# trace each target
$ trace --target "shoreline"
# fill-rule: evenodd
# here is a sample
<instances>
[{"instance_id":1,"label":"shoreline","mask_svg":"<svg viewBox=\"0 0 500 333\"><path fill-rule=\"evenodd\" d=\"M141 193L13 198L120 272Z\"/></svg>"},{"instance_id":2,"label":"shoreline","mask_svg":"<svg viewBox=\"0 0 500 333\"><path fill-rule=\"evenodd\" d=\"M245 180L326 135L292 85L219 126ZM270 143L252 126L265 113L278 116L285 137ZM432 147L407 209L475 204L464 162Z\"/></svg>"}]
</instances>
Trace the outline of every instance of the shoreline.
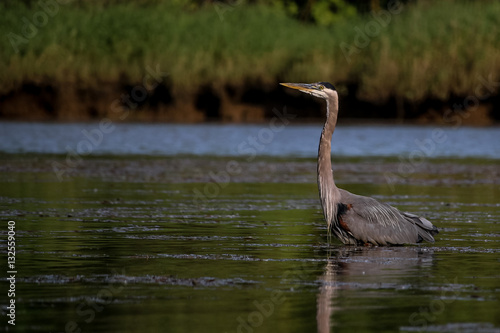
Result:
<instances>
[{"instance_id":1,"label":"shoreline","mask_svg":"<svg viewBox=\"0 0 500 333\"><path fill-rule=\"evenodd\" d=\"M324 104L310 98L299 95L286 93L281 87L268 85L231 88L236 93L232 97L226 92L219 93L203 89L193 94L184 93L184 97L175 98L165 85L159 85L139 100L132 99L119 84L108 84L105 89L82 88L75 85L55 86L31 83L0 97L0 121L29 121L80 122L98 121L104 119L120 122L201 123L261 123L273 118L275 110L287 110L291 113L298 115L302 122L323 122ZM366 122L453 126L458 117L461 125L486 126L500 124L500 95L496 94L480 99L474 105L467 104L471 96L458 96L444 100L426 100L418 103L390 98L386 103L371 103L356 98L356 91L340 91L341 106L339 123L361 123ZM248 98L249 93L259 97L252 100ZM123 96L129 96L126 100Z\"/></svg>"},{"instance_id":2,"label":"shoreline","mask_svg":"<svg viewBox=\"0 0 500 333\"><path fill-rule=\"evenodd\" d=\"M273 108L292 107L305 118L320 118L324 115L319 103L284 92L278 82L306 82L329 81L335 85L341 98L341 111L353 118L407 119L427 123L459 117L471 107L477 109L475 117L463 117L462 122L480 125L500 120L499 17L491 14L500 11L498 2L440 2L431 6L423 2L407 5L384 25L367 13L327 26L306 24L271 6L242 4L221 18L212 6L203 6L191 11L173 4L149 2L142 6L132 3L111 3L103 9L94 3L64 5L28 38L22 35L28 26L25 19L41 13L39 7L11 1L0 6L7 18L0 23L0 29L11 37L0 40L0 71L3 75L0 85L0 119L79 121L108 118L133 121L182 122L194 123L215 120L230 123L262 121L271 117ZM375 24L378 32L367 37L365 30ZM99 16L94 15L96 8L101 10ZM11 45L13 40L24 42Z\"/></svg>"}]
</instances>

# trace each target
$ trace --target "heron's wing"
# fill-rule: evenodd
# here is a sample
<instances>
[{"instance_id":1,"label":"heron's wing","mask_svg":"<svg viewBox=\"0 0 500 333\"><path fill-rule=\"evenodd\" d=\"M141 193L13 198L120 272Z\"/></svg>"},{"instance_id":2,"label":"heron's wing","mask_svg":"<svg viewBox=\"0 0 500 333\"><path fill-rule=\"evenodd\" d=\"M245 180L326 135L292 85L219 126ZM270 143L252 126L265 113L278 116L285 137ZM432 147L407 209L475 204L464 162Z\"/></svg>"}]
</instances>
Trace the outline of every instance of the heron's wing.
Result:
<instances>
[{"instance_id":1,"label":"heron's wing","mask_svg":"<svg viewBox=\"0 0 500 333\"><path fill-rule=\"evenodd\" d=\"M406 220L413 222L417 226L417 230L420 237L424 240L430 242L434 242L433 235L440 233L437 228L428 220L422 217L406 212L402 212L402 213Z\"/></svg>"},{"instance_id":2,"label":"heron's wing","mask_svg":"<svg viewBox=\"0 0 500 333\"><path fill-rule=\"evenodd\" d=\"M378 201L372 198L356 195L344 190L340 190L341 194L341 202L345 208L339 211L339 224L355 238L364 242L381 245L394 244L417 243L423 240L433 242L432 232L437 233L437 229L427 220L412 214L400 212L399 210L387 204Z\"/></svg>"}]
</instances>

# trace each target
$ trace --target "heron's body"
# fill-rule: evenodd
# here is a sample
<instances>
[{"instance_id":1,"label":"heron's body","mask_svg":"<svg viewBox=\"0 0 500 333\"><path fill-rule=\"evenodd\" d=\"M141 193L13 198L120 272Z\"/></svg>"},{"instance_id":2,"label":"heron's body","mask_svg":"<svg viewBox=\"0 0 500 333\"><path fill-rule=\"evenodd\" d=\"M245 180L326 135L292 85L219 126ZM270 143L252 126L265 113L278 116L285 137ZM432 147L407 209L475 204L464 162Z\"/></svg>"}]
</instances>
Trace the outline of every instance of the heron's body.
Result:
<instances>
[{"instance_id":1,"label":"heron's body","mask_svg":"<svg viewBox=\"0 0 500 333\"><path fill-rule=\"evenodd\" d=\"M303 84L287 83L282 85L301 91L326 100L327 106L326 121L321 135L318 153L318 185L321 202L328 229L345 244L354 244L391 245L417 243L423 240L434 242L433 235L439 232L429 220L409 213L401 212L398 209L369 197L356 195L344 190L337 188L334 181L331 162L331 143L334 130L336 125L338 112L338 95L335 89L331 84L324 82L310 84Z\"/></svg>"}]
</instances>

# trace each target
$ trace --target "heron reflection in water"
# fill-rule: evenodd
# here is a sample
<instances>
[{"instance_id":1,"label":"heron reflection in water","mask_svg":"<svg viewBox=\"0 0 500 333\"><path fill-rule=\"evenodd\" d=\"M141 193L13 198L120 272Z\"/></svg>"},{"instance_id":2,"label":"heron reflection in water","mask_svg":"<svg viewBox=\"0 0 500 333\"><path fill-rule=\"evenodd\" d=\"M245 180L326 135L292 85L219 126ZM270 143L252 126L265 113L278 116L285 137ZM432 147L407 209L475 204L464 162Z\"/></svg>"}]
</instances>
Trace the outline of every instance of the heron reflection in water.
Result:
<instances>
[{"instance_id":1,"label":"heron reflection in water","mask_svg":"<svg viewBox=\"0 0 500 333\"><path fill-rule=\"evenodd\" d=\"M416 243L424 241L434 242L433 235L438 233L438 229L428 220L413 214L401 211L389 205L378 201L372 198L353 194L336 186L333 177L331 161L331 143L337 120L339 106L338 93L332 84L324 82L307 84L299 83L281 83L281 85L294 89L325 100L326 104L326 120L321 135L318 154L318 167L317 165L319 194L329 233L331 232L345 244L358 245L394 245Z\"/></svg>"},{"instance_id":2,"label":"heron reflection in water","mask_svg":"<svg viewBox=\"0 0 500 333\"><path fill-rule=\"evenodd\" d=\"M318 333L334 332L342 322L344 315L352 316L352 304L349 300L360 297L374 297L378 290L386 297L398 298L402 296L396 292L391 294L389 290L397 291L411 287L411 276L427 276L434 266L434 251L430 249L422 249L418 247L375 247L369 248L365 247L343 246L328 249L328 258L321 274L318 278L319 286L316 302L316 320ZM382 331L384 323L380 321L355 323L355 329L351 331ZM361 312L373 310L363 309L357 309Z\"/></svg>"}]
</instances>

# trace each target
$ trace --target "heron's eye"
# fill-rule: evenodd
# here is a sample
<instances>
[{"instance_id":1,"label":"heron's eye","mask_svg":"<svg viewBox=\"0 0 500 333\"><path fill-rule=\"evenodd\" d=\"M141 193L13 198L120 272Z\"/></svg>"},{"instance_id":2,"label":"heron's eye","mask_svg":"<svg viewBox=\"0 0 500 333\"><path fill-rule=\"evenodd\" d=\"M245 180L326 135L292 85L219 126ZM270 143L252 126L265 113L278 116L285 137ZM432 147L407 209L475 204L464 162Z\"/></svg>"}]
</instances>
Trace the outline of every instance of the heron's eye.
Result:
<instances>
[{"instance_id":1,"label":"heron's eye","mask_svg":"<svg viewBox=\"0 0 500 333\"><path fill-rule=\"evenodd\" d=\"M319 88L320 90L324 90L325 87L322 85L320 85Z\"/></svg>"}]
</instances>

